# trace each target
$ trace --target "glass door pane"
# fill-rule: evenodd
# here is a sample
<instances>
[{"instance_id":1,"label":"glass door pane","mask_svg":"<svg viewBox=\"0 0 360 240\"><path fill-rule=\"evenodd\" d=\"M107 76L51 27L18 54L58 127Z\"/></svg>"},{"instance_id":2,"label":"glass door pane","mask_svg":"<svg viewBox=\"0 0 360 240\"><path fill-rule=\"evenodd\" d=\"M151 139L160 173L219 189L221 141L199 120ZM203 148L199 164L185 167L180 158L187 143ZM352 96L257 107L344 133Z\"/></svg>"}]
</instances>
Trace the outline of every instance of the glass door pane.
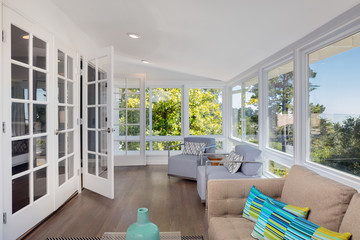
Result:
<instances>
[{"instance_id":1,"label":"glass door pane","mask_svg":"<svg viewBox=\"0 0 360 240\"><path fill-rule=\"evenodd\" d=\"M65 51L59 50L57 52L57 74L58 84L57 82L58 90L58 128L56 132L58 136L58 159L57 163L58 175L58 187L64 184L74 176L73 171L70 175L66 169L74 169L74 133L75 129L74 120L74 89L73 66L74 62L73 57L69 56Z\"/></svg>"},{"instance_id":2,"label":"glass door pane","mask_svg":"<svg viewBox=\"0 0 360 240\"><path fill-rule=\"evenodd\" d=\"M3 83L1 89L1 96L4 101L2 105L4 112L9 113L3 116L6 130L2 135L3 175L2 191L4 192L3 207L7 217L7 223L3 225L4 233L3 239L16 239L50 214L53 210L54 194L49 190L52 182L50 159L52 159L51 153L55 145L52 125L51 122L55 122L54 110L49 107L55 102L54 83L50 78L53 73L50 67L50 60L53 53L51 48L53 39L51 35L39 27L35 28L33 24L7 7L3 5L3 29L8 35L8 40L2 44Z\"/></svg>"},{"instance_id":3,"label":"glass door pane","mask_svg":"<svg viewBox=\"0 0 360 240\"><path fill-rule=\"evenodd\" d=\"M85 109L84 134L85 143L84 148L85 155L84 164L84 187L98 193L110 198L114 197L114 168L112 148L112 140L113 136L112 123L112 100L111 102L112 83L113 47L103 50L99 57L96 57L86 62L87 76L86 83L84 87L84 103L86 103Z\"/></svg>"},{"instance_id":4,"label":"glass door pane","mask_svg":"<svg viewBox=\"0 0 360 240\"><path fill-rule=\"evenodd\" d=\"M122 165L145 165L145 124L143 124L144 120L145 102L145 90L144 86L145 80L144 76L140 75L138 76L128 75L116 80L114 90L114 97L115 101L114 106L114 120L116 132L115 141L115 159Z\"/></svg>"}]
</instances>

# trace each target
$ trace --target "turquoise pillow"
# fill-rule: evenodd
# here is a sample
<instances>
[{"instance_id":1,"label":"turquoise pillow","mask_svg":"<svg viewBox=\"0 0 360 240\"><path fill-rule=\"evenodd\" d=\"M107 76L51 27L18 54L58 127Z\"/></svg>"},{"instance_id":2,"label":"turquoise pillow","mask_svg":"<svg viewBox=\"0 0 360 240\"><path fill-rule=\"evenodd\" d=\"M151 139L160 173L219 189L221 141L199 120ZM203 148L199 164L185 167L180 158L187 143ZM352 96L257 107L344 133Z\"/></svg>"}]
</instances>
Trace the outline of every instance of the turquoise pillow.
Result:
<instances>
[{"instance_id":1,"label":"turquoise pillow","mask_svg":"<svg viewBox=\"0 0 360 240\"><path fill-rule=\"evenodd\" d=\"M250 191L248 198L245 205L243 213L243 217L251 221L256 222L259 216L263 206L264 200L268 199L274 203L275 205L279 207L287 210L287 211L292 213L297 216L301 217L306 218L309 211L309 208L302 208L287 204L277 200L271 198L263 194L257 189L253 185Z\"/></svg>"},{"instance_id":2,"label":"turquoise pillow","mask_svg":"<svg viewBox=\"0 0 360 240\"><path fill-rule=\"evenodd\" d=\"M346 240L350 239L351 235L350 233L345 233L341 234L321 227L307 220L297 216L277 206L267 199L264 202L264 203L258 219L251 235L256 239L265 240L283 240L281 239L290 240Z\"/></svg>"},{"instance_id":3,"label":"turquoise pillow","mask_svg":"<svg viewBox=\"0 0 360 240\"><path fill-rule=\"evenodd\" d=\"M269 239L280 240L284 239L285 234L287 229L292 221L296 219L295 215L277 206L271 202L267 198L264 202L261 212L253 230L252 234L251 234L254 238L263 240L264 239Z\"/></svg>"}]
</instances>

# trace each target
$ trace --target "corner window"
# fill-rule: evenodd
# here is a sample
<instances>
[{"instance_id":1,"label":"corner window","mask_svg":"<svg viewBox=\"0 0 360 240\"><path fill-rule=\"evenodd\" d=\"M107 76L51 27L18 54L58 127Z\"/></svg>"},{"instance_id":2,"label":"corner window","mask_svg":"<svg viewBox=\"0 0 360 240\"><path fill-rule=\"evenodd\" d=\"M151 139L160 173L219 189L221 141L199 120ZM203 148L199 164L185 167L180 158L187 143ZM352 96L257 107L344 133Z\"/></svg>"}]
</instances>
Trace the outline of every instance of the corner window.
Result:
<instances>
[{"instance_id":1,"label":"corner window","mask_svg":"<svg viewBox=\"0 0 360 240\"><path fill-rule=\"evenodd\" d=\"M360 33L355 34L313 52L307 55L308 61L308 86L309 96L310 140L310 161L358 176L360 176L360 106L359 108L360 96L359 92L360 86Z\"/></svg>"},{"instance_id":2,"label":"corner window","mask_svg":"<svg viewBox=\"0 0 360 240\"><path fill-rule=\"evenodd\" d=\"M294 138L293 134L294 118L293 114L294 110L294 82L293 63L292 61L267 72L268 86L268 147L285 153L293 155Z\"/></svg>"}]
</instances>

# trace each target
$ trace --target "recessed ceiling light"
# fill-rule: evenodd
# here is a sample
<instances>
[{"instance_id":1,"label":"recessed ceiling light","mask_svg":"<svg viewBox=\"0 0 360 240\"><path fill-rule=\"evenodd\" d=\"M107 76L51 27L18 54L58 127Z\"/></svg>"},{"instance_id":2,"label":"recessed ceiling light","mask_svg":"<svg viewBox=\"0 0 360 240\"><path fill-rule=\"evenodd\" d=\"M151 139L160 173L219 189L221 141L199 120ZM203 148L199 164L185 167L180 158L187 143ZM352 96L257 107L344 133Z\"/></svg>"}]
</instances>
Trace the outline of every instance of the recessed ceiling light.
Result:
<instances>
[{"instance_id":1,"label":"recessed ceiling light","mask_svg":"<svg viewBox=\"0 0 360 240\"><path fill-rule=\"evenodd\" d=\"M131 33L129 32L127 33L128 37L129 37L133 39L139 39L140 37L141 36L135 33Z\"/></svg>"},{"instance_id":2,"label":"recessed ceiling light","mask_svg":"<svg viewBox=\"0 0 360 240\"><path fill-rule=\"evenodd\" d=\"M23 35L22 38L28 40L30 38L29 35Z\"/></svg>"},{"instance_id":3,"label":"recessed ceiling light","mask_svg":"<svg viewBox=\"0 0 360 240\"><path fill-rule=\"evenodd\" d=\"M141 60L142 63L148 64L150 62L146 60Z\"/></svg>"}]
</instances>

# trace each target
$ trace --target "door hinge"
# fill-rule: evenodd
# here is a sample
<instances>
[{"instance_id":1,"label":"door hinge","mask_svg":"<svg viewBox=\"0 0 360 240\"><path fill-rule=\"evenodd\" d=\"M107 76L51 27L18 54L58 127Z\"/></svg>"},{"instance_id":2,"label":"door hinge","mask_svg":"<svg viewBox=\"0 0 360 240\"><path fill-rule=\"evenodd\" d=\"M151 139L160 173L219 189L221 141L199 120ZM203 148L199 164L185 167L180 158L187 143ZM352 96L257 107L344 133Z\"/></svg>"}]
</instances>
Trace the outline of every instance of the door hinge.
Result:
<instances>
[{"instance_id":1,"label":"door hinge","mask_svg":"<svg viewBox=\"0 0 360 240\"><path fill-rule=\"evenodd\" d=\"M2 30L2 42L5 42L5 32L6 31Z\"/></svg>"},{"instance_id":2,"label":"door hinge","mask_svg":"<svg viewBox=\"0 0 360 240\"><path fill-rule=\"evenodd\" d=\"M6 224L7 222L7 215L5 211L3 214L3 224Z\"/></svg>"},{"instance_id":3,"label":"door hinge","mask_svg":"<svg viewBox=\"0 0 360 240\"><path fill-rule=\"evenodd\" d=\"M4 121L2 124L2 129L3 133L6 133L6 125Z\"/></svg>"}]
</instances>

